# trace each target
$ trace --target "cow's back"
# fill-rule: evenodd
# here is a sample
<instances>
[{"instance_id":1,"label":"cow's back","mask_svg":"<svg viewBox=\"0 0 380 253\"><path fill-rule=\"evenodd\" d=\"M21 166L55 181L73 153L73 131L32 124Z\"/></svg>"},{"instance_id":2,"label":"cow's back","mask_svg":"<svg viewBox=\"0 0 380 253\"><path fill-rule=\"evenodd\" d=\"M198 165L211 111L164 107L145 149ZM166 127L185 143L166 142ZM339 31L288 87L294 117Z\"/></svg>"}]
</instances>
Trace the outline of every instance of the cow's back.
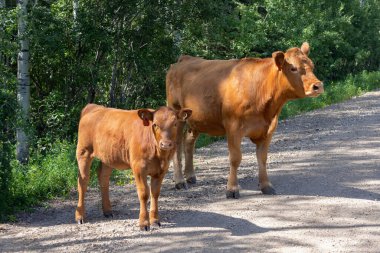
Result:
<instances>
[{"instance_id":1,"label":"cow's back","mask_svg":"<svg viewBox=\"0 0 380 253\"><path fill-rule=\"evenodd\" d=\"M177 63L172 65L167 73L166 86L168 106L178 109L181 108L191 108L193 112L191 117L188 121L192 128L200 132L204 132L213 135L224 135L226 131L222 120L226 117L225 113L225 104L229 102L230 93L237 93L233 90L241 87L234 87L235 84L240 86L241 80L241 69L245 64L244 60L205 60L198 57L182 56Z\"/></svg>"},{"instance_id":2,"label":"cow's back","mask_svg":"<svg viewBox=\"0 0 380 253\"><path fill-rule=\"evenodd\" d=\"M205 60L198 57L182 56L177 63L172 65L167 73L166 86L168 106L178 109L183 108L191 108L193 112L189 123L195 129L199 129L203 132L208 132L210 129L214 135L224 134L224 129L221 123L221 111L222 95L221 93L222 81L227 78L237 62L236 60Z\"/></svg>"}]
</instances>

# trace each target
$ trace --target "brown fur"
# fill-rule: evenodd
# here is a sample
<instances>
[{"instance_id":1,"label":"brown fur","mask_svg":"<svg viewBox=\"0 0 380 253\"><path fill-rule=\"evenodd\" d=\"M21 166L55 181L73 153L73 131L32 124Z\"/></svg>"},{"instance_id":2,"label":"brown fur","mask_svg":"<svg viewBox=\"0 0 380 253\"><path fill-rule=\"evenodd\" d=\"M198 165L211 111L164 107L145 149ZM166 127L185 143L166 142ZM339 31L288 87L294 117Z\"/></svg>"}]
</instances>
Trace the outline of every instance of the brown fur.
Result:
<instances>
[{"instance_id":1,"label":"brown fur","mask_svg":"<svg viewBox=\"0 0 380 253\"><path fill-rule=\"evenodd\" d=\"M111 204L109 198L109 180L113 168L124 170L131 168L135 178L137 190L140 202L140 215L139 224L142 229L148 229L151 224L159 224L158 211L158 198L163 178L168 169L169 162L175 152L176 128L178 121L187 119L191 114L191 110L184 109L178 112L166 107L162 107L155 111L148 109L134 110L130 111L108 108L90 103L82 110L78 133L78 141L76 154L79 168L78 187L79 198L75 216L79 223L83 222L85 213L84 198L89 179L89 171L93 158L101 159L101 165L98 171L99 184L101 189L103 211L106 217L112 215ZM147 203L150 193L152 196L150 214L148 218ZM151 185L150 192L147 182L147 176L151 176Z\"/></svg>"},{"instance_id":2,"label":"brown fur","mask_svg":"<svg viewBox=\"0 0 380 253\"><path fill-rule=\"evenodd\" d=\"M266 171L266 163L268 148L272 135L276 128L279 114L284 104L289 100L308 96L313 97L323 93L323 83L317 79L313 73L314 66L308 55L310 49L308 44L304 43L301 48L291 48L285 53L279 51L274 53L272 58L259 59L255 58L246 58L239 60L205 60L198 57L182 56L177 63L171 66L166 77L167 106L178 109L187 107L193 110L192 117L187 122L189 129L186 133L185 142L185 177L191 181L195 176L192 161L194 143L200 132L212 135L227 135L230 157L230 174L227 186L229 192L238 193L237 170L241 160L240 144L243 137L249 137L257 146L257 155L259 167L259 176L260 186L263 192L271 187ZM181 167L181 152L182 138L184 123L178 128L177 143L177 154L174 160L174 179L177 185L184 183Z\"/></svg>"}]
</instances>

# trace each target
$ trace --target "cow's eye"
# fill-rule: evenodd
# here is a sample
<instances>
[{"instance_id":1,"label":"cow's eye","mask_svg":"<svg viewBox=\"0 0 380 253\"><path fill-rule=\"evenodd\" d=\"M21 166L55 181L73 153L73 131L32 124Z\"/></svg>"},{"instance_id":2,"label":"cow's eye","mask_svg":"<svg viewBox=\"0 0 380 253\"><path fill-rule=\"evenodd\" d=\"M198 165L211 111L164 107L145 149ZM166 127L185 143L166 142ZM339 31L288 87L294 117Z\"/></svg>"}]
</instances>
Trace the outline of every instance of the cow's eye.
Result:
<instances>
[{"instance_id":1,"label":"cow's eye","mask_svg":"<svg viewBox=\"0 0 380 253\"><path fill-rule=\"evenodd\" d=\"M175 122L174 127L177 127L177 123L176 124Z\"/></svg>"},{"instance_id":2,"label":"cow's eye","mask_svg":"<svg viewBox=\"0 0 380 253\"><path fill-rule=\"evenodd\" d=\"M291 71L295 73L296 71L297 73L297 68L293 66L292 68L291 66Z\"/></svg>"},{"instance_id":3,"label":"cow's eye","mask_svg":"<svg viewBox=\"0 0 380 253\"><path fill-rule=\"evenodd\" d=\"M155 129L160 128L157 126L158 125L154 123L153 126Z\"/></svg>"}]
</instances>

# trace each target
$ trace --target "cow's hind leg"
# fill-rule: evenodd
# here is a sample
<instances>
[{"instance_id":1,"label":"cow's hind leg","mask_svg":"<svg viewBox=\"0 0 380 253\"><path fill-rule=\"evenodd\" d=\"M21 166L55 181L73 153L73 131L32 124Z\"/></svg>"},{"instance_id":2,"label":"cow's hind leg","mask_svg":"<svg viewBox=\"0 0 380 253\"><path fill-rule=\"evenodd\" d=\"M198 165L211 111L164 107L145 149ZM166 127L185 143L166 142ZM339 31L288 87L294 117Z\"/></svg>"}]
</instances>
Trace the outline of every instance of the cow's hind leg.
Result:
<instances>
[{"instance_id":1,"label":"cow's hind leg","mask_svg":"<svg viewBox=\"0 0 380 253\"><path fill-rule=\"evenodd\" d=\"M111 203L110 204L109 193L109 185L110 177L112 173L112 168L108 166L107 166L103 163L101 163L97 171L99 184L101 192L102 200L102 207L103 213L106 218L113 217Z\"/></svg>"},{"instance_id":2,"label":"cow's hind leg","mask_svg":"<svg viewBox=\"0 0 380 253\"><path fill-rule=\"evenodd\" d=\"M241 149L241 137L234 135L229 135L227 136L228 142L229 153L230 165L230 173L228 178L227 187L226 197L229 198L234 198L236 199L240 197L239 190L239 188L237 176L237 171L240 164L242 158Z\"/></svg>"},{"instance_id":3,"label":"cow's hind leg","mask_svg":"<svg viewBox=\"0 0 380 253\"><path fill-rule=\"evenodd\" d=\"M183 122L179 121L177 127L177 135L176 146L176 150L173 161L174 178L175 186L176 189L187 189L187 185L184 179L182 171L182 158L183 142L184 134L183 129L184 131L185 122Z\"/></svg>"},{"instance_id":4,"label":"cow's hind leg","mask_svg":"<svg viewBox=\"0 0 380 253\"><path fill-rule=\"evenodd\" d=\"M89 180L90 172L90 167L92 162L92 158L90 156L89 152L85 150L77 150L77 159L79 172L78 177L78 203L75 214L75 218L78 224L82 224L84 222L85 212L84 200Z\"/></svg>"},{"instance_id":5,"label":"cow's hind leg","mask_svg":"<svg viewBox=\"0 0 380 253\"><path fill-rule=\"evenodd\" d=\"M164 176L165 175L159 175L161 176L153 177L151 179L151 196L150 217L150 224L153 226L161 226L159 219L158 210L158 198L160 194L161 187Z\"/></svg>"},{"instance_id":6,"label":"cow's hind leg","mask_svg":"<svg viewBox=\"0 0 380 253\"><path fill-rule=\"evenodd\" d=\"M276 192L268 178L267 171L267 156L271 139L271 136L269 136L264 140L256 143L256 153L259 169L259 186L263 194L271 195L275 195L277 193Z\"/></svg>"},{"instance_id":7,"label":"cow's hind leg","mask_svg":"<svg viewBox=\"0 0 380 253\"><path fill-rule=\"evenodd\" d=\"M195 184L196 182L196 177L194 169L193 162L194 149L195 143L199 135L199 133L191 129L188 129L185 134L185 172L186 182L190 184Z\"/></svg>"}]
</instances>

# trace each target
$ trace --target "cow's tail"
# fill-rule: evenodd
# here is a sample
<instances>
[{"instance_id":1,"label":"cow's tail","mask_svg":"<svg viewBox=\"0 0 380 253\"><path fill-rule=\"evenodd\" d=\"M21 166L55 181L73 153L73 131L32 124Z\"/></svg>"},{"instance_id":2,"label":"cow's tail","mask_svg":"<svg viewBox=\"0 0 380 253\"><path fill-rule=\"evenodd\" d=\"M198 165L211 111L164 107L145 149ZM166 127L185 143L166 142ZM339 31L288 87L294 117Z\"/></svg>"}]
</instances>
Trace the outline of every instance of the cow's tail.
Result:
<instances>
[{"instance_id":1,"label":"cow's tail","mask_svg":"<svg viewBox=\"0 0 380 253\"><path fill-rule=\"evenodd\" d=\"M97 110L101 108L105 108L102 106L101 106L94 104L88 104L82 109L81 114L81 118L85 115L89 113L90 112Z\"/></svg>"}]
</instances>

